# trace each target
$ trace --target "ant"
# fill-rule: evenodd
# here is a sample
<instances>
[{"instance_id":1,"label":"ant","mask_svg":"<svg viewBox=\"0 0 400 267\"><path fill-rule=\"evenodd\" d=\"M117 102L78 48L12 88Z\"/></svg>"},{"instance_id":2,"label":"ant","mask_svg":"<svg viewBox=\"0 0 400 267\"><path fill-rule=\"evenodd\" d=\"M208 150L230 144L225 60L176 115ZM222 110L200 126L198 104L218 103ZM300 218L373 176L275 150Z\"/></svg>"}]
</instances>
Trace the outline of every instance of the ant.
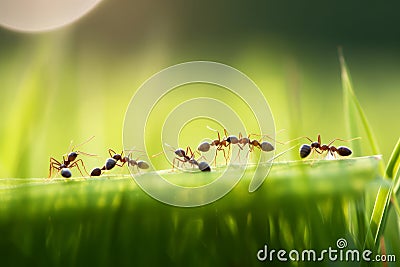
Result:
<instances>
[{"instance_id":1,"label":"ant","mask_svg":"<svg viewBox=\"0 0 400 267\"><path fill-rule=\"evenodd\" d=\"M197 161L194 156L195 154L190 147L191 146L187 146L186 151L185 150L181 148L175 149L171 146L167 144L166 145L170 147L174 150L174 153L176 156L173 161L173 170L175 166L175 161L177 160L183 163L188 163L192 165L192 166L196 165L199 169L201 171L211 171L211 169L208 163L204 161L200 162ZM157 153L159 154L153 155L153 157L158 155L161 153ZM204 159L204 156L199 157ZM189 155L190 152L190 157Z\"/></svg>"},{"instance_id":2,"label":"ant","mask_svg":"<svg viewBox=\"0 0 400 267\"><path fill-rule=\"evenodd\" d=\"M203 152L207 152L210 150L211 146L215 146L216 147L216 151L214 159L215 160L217 156L218 151L222 151L227 164L227 162L228 162L230 150L230 144L237 144L239 140L236 136L228 136L227 130L225 128L224 131L225 136L221 141L221 137L219 131L216 130L211 128L212 127L207 126L208 129L212 130L217 132L218 139L213 140L211 143L206 142L206 141L202 143L198 146L197 150ZM229 148L228 154L228 157L226 156L225 149L223 149L227 147ZM215 163L216 165L216 160Z\"/></svg>"},{"instance_id":3,"label":"ant","mask_svg":"<svg viewBox=\"0 0 400 267\"><path fill-rule=\"evenodd\" d=\"M48 178L52 178L53 170L55 170L59 171L61 175L65 178L70 178L72 175L70 168L76 167L78 169L82 176L84 176L78 164L79 162L83 168L87 174L88 174L82 159L80 159L76 160L76 159L80 153L81 154L89 156L96 156L94 155L79 151L73 151L75 148L80 146L88 142L94 138L94 135L84 142L80 144L75 146L71 149L72 151L65 156L64 154L63 158L62 163L53 157L50 157L49 175Z\"/></svg>"},{"instance_id":4,"label":"ant","mask_svg":"<svg viewBox=\"0 0 400 267\"><path fill-rule=\"evenodd\" d=\"M218 139L210 143L206 142L201 143L198 147L198 150L202 152L208 152L211 146L217 146L216 156L218 151L222 150L224 154L226 161L228 160L230 151L228 151L228 159L226 156L225 151L223 147L229 147L230 150L230 144L236 145L242 150L245 145L248 144L250 149L249 152L253 152L255 146L256 147L265 152L269 152L275 149L273 145L270 142L253 139L251 141L250 136L256 134L249 134L246 138L239 132L239 137L232 135L228 135L226 129L224 129L225 136L221 141L219 132L217 131L218 135ZM239 157L240 150L238 154ZM212 130L214 129L208 128Z\"/></svg>"},{"instance_id":5,"label":"ant","mask_svg":"<svg viewBox=\"0 0 400 267\"><path fill-rule=\"evenodd\" d=\"M247 143L249 145L250 151L250 152L254 150L254 147L256 147L265 152L270 152L274 150L275 149L273 145L269 142L265 141L261 142L261 140L257 140L255 139L251 140L250 137L252 135L257 135L255 134L249 134L248 137L243 137L241 133L239 133L239 138L238 143L242 145L242 149Z\"/></svg>"},{"instance_id":6,"label":"ant","mask_svg":"<svg viewBox=\"0 0 400 267\"><path fill-rule=\"evenodd\" d=\"M325 151L329 151L328 152L331 156L335 157L335 153L336 153L341 156L348 156L352 154L352 151L348 148L344 146L337 147L337 148L331 144L337 140L346 142L354 140L360 138L349 139L351 140L345 140L337 138L332 140L328 145L324 144L321 144L321 138L319 133L318 135L318 141L314 142L309 138L307 137L303 137L308 139L311 143L311 145L303 144L300 149L299 153L301 158L305 158L310 155L310 154L313 150L320 154L321 154Z\"/></svg>"},{"instance_id":7,"label":"ant","mask_svg":"<svg viewBox=\"0 0 400 267\"><path fill-rule=\"evenodd\" d=\"M144 161L140 160L135 160L130 158L131 153L127 155L129 156L123 156L123 151L119 154L117 154L114 150L110 149L108 151L111 157L107 159L103 167L101 168L97 167L92 170L90 176L100 176L102 172L102 171L109 170L113 169L116 166L123 167L125 163L128 163L128 166L135 166L139 169L148 169L149 167L148 163ZM118 161L122 162L120 163L122 164L118 164Z\"/></svg>"}]
</instances>

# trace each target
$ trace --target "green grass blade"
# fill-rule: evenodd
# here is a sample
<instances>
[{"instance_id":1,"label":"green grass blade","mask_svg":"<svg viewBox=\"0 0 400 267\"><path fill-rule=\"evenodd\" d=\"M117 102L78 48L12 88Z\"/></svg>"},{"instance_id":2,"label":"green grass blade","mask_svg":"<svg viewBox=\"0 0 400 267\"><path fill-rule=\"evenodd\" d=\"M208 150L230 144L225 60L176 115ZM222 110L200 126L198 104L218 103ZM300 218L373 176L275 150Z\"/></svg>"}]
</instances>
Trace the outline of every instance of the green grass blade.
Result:
<instances>
[{"instance_id":1,"label":"green grass blade","mask_svg":"<svg viewBox=\"0 0 400 267\"><path fill-rule=\"evenodd\" d=\"M368 142L373 154L381 154L378 145L366 116L355 94L349 72L344 58L342 49L339 47L338 51L341 68L341 74L343 87L343 91L345 115L349 136L359 136L359 131L358 124L360 121L360 125L366 134ZM377 195L370 221L370 231L366 239L365 247L372 248L377 246L379 238L383 231L388 212L388 210L393 189L393 186L381 186ZM389 172L392 175L397 162L396 157L396 153L400 153L399 149L396 146L387 170L385 172L384 162L380 161L379 168L382 175L383 176ZM355 145L355 153L361 153L361 147Z\"/></svg>"},{"instance_id":2,"label":"green grass blade","mask_svg":"<svg viewBox=\"0 0 400 267\"><path fill-rule=\"evenodd\" d=\"M186 209L161 204L148 196L134 183L131 177L106 176L97 178L54 179L50 181L43 179L0 179L0 231L4 243L2 264L23 266L33 262L42 266L65 266L90 264L98 266L123 265L144 265L150 262L152 266L164 265L185 266L192 261L194 266L255 266L260 264L254 254L266 243L272 248L299 249L307 248L320 249L335 245L338 237L346 237L352 245L362 229L350 231L346 206L350 203L362 203L365 190L373 180L379 185L383 180L377 179L380 157L368 157L337 160L303 161L274 163L268 178L256 192L250 194L247 187L254 173L254 166L248 168L244 177L232 191L216 202L202 207ZM224 172L226 168L218 168L209 173L164 172L163 177L172 183L184 186L208 184ZM331 266L331 262L319 262L317 266ZM227 174L235 178L236 171ZM365 214L357 214L363 218Z\"/></svg>"},{"instance_id":3,"label":"green grass blade","mask_svg":"<svg viewBox=\"0 0 400 267\"><path fill-rule=\"evenodd\" d=\"M400 137L392 153L387 166L386 171L386 177L393 179L394 189L394 194L396 194L398 190L400 183L399 175L397 175L400 167Z\"/></svg>"},{"instance_id":4,"label":"green grass blade","mask_svg":"<svg viewBox=\"0 0 400 267\"><path fill-rule=\"evenodd\" d=\"M372 215L370 225L373 236L375 246L376 245L379 237L383 232L386 220L388 216L391 205L390 204L390 199L395 200L397 191L399 187L399 182L400 174L399 176L400 158L400 139L399 139L393 151L388 164L386 171L386 177L391 179L392 183L390 188L382 187L379 189ZM372 246L372 239L367 239L369 248Z\"/></svg>"},{"instance_id":5,"label":"green grass blade","mask_svg":"<svg viewBox=\"0 0 400 267\"><path fill-rule=\"evenodd\" d=\"M348 133L351 138L358 137L360 134L358 126L360 121L362 127L366 134L370 146L372 150L373 154L377 155L381 154L372 130L365 114L354 92L350 74L343 55L342 49L339 47L338 51L341 68L341 74L343 90L344 104L345 117L347 126ZM359 143L354 143L354 151L356 155L360 156L361 151L361 147ZM384 171L384 163L385 162L381 161L380 168L383 174Z\"/></svg>"},{"instance_id":6,"label":"green grass blade","mask_svg":"<svg viewBox=\"0 0 400 267\"><path fill-rule=\"evenodd\" d=\"M398 218L400 221L400 205L396 197L394 196L393 195L392 202L394 207Z\"/></svg>"},{"instance_id":7,"label":"green grass blade","mask_svg":"<svg viewBox=\"0 0 400 267\"><path fill-rule=\"evenodd\" d=\"M351 79L349 75L345 61L340 48L339 49L339 58L341 66L341 76L342 82L343 98L344 114L346 125L347 133L349 138L354 138L360 136L356 111L351 95L353 91ZM354 154L358 156L362 155L362 150L361 146L359 142L355 142L353 145L353 150Z\"/></svg>"},{"instance_id":8,"label":"green grass blade","mask_svg":"<svg viewBox=\"0 0 400 267\"><path fill-rule=\"evenodd\" d=\"M373 240L369 237L367 237L366 242L366 247L371 249L376 246L380 236L383 231L384 223L386 219L387 215L387 211L390 201L390 197L392 193L392 187L388 185L386 186L380 186L375 202L370 222L370 232L371 230Z\"/></svg>"}]
</instances>

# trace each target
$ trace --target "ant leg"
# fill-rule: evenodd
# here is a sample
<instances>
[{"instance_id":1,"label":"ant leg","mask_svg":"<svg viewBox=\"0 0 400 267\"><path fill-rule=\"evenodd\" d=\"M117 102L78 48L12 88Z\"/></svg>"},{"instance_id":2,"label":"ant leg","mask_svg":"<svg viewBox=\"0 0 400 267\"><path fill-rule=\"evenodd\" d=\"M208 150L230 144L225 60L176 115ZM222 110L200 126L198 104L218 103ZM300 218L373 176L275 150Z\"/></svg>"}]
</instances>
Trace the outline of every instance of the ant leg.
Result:
<instances>
[{"instance_id":1,"label":"ant leg","mask_svg":"<svg viewBox=\"0 0 400 267\"><path fill-rule=\"evenodd\" d=\"M224 155L224 157L226 161L226 165L227 165L228 161L229 158L227 158L226 153L224 147L223 149L221 145L220 147L217 148L217 151L222 151Z\"/></svg>"},{"instance_id":2,"label":"ant leg","mask_svg":"<svg viewBox=\"0 0 400 267\"><path fill-rule=\"evenodd\" d=\"M244 149L239 145L241 144L236 144L239 146L240 150L239 149L236 157L234 160L236 161L239 160L239 164L241 162L240 153L242 151L239 151Z\"/></svg>"},{"instance_id":3,"label":"ant leg","mask_svg":"<svg viewBox=\"0 0 400 267\"><path fill-rule=\"evenodd\" d=\"M218 149L216 149L214 159L214 165L216 168L216 163L218 151Z\"/></svg>"},{"instance_id":4,"label":"ant leg","mask_svg":"<svg viewBox=\"0 0 400 267\"><path fill-rule=\"evenodd\" d=\"M194 155L194 153L190 147L191 146L187 146L186 156L187 155L188 157L188 153L190 153L190 157L191 159Z\"/></svg>"},{"instance_id":5,"label":"ant leg","mask_svg":"<svg viewBox=\"0 0 400 267\"><path fill-rule=\"evenodd\" d=\"M228 159L226 159L226 162L229 160L231 151L231 144L229 144L228 147Z\"/></svg>"},{"instance_id":6,"label":"ant leg","mask_svg":"<svg viewBox=\"0 0 400 267\"><path fill-rule=\"evenodd\" d=\"M179 161L183 163L187 162L183 160L176 157L175 157L173 161L173 170L175 165L175 160ZM178 163L177 166L176 164L177 168L179 167Z\"/></svg>"},{"instance_id":7,"label":"ant leg","mask_svg":"<svg viewBox=\"0 0 400 267\"><path fill-rule=\"evenodd\" d=\"M207 158L203 155L200 157L199 157L197 161L201 160L199 159L205 159L203 160L207 161Z\"/></svg>"},{"instance_id":8,"label":"ant leg","mask_svg":"<svg viewBox=\"0 0 400 267\"><path fill-rule=\"evenodd\" d=\"M52 157L50 157L49 173L48 179L49 177L49 180L52 176L52 172L54 168L55 169L59 170L61 165L61 163L59 161Z\"/></svg>"},{"instance_id":9,"label":"ant leg","mask_svg":"<svg viewBox=\"0 0 400 267\"><path fill-rule=\"evenodd\" d=\"M224 131L225 137L228 137L228 134L226 129L224 127Z\"/></svg>"},{"instance_id":10,"label":"ant leg","mask_svg":"<svg viewBox=\"0 0 400 267\"><path fill-rule=\"evenodd\" d=\"M108 149L109 154L112 159L113 155L117 154L116 153L114 150L110 149Z\"/></svg>"},{"instance_id":11,"label":"ant leg","mask_svg":"<svg viewBox=\"0 0 400 267\"><path fill-rule=\"evenodd\" d=\"M69 166L69 170L70 169L74 167L76 167L79 171L83 178L84 176L78 164L76 163L78 162L74 162Z\"/></svg>"},{"instance_id":12,"label":"ant leg","mask_svg":"<svg viewBox=\"0 0 400 267\"><path fill-rule=\"evenodd\" d=\"M79 167L78 162L80 162L84 170L89 177L89 173L87 171L82 159L79 159L75 161L70 165L70 168L74 166L76 166L79 171L80 172L82 176L84 176L80 168Z\"/></svg>"}]
</instances>

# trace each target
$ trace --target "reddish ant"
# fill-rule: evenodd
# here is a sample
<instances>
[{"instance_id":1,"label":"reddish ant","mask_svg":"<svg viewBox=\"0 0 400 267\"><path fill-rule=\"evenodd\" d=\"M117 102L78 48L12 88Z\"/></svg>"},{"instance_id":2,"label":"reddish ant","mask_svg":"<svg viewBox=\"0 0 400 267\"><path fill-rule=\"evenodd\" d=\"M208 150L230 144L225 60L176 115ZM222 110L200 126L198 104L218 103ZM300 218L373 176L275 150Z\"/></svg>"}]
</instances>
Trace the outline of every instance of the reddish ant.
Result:
<instances>
[{"instance_id":1,"label":"reddish ant","mask_svg":"<svg viewBox=\"0 0 400 267\"><path fill-rule=\"evenodd\" d=\"M125 163L128 163L128 166L135 166L139 169L148 169L149 167L148 163L144 161L140 160L135 160L130 158L131 153L127 155L129 156L123 156L123 151L119 154L117 154L114 150L110 149L108 151L111 158L108 158L102 168L97 167L92 170L90 176L100 176L102 172L102 171L109 170L113 169L116 166L123 167ZM122 163L118 165L118 161Z\"/></svg>"},{"instance_id":2,"label":"reddish ant","mask_svg":"<svg viewBox=\"0 0 400 267\"><path fill-rule=\"evenodd\" d=\"M208 129L212 130L217 132L218 139L213 140L211 143L205 142L201 143L198 147L197 150L203 152L207 152L210 150L211 146L215 146L216 147L216 151L214 159L215 161L215 166L216 164L216 159L218 152L218 151L222 151L227 164L227 162L228 162L230 150L230 145L231 143L236 144L238 143L238 138L234 136L228 136L226 129L224 129L224 133L225 135L223 139L221 140L220 132L207 126ZM228 156L226 156L225 149L223 148L229 147Z\"/></svg>"},{"instance_id":3,"label":"reddish ant","mask_svg":"<svg viewBox=\"0 0 400 267\"><path fill-rule=\"evenodd\" d=\"M239 144L241 144L243 148L247 143L249 145L250 151L250 152L254 150L254 147L256 147L265 152L270 152L274 150L275 149L273 145L270 142L258 140L255 139L251 140L250 137L252 135L257 135L255 134L249 134L248 137L242 137L242 135L243 134L239 133Z\"/></svg>"},{"instance_id":4,"label":"reddish ant","mask_svg":"<svg viewBox=\"0 0 400 267\"><path fill-rule=\"evenodd\" d=\"M321 144L321 138L319 133L318 136L318 141L314 142L309 138L307 137L303 137L307 139L311 142L311 145L305 144L302 145L299 152L301 158L305 158L310 155L311 151L315 151L320 154L321 154L325 151L327 151L329 156L330 155L334 157L335 157L335 153L336 153L341 156L348 156L352 154L352 151L348 148L344 146L336 147L331 145L337 140L346 142L354 140L360 138L349 139L351 140L345 140L337 138L332 140L328 145L324 144Z\"/></svg>"},{"instance_id":5,"label":"reddish ant","mask_svg":"<svg viewBox=\"0 0 400 267\"><path fill-rule=\"evenodd\" d=\"M78 164L79 162L85 171L87 175L88 174L82 159L80 159L76 160L76 159L80 153L81 154L89 156L96 156L94 155L79 151L72 151L65 156L64 154L63 158L62 163L52 157L50 157L49 175L48 178L52 178L53 170L55 170L59 171L61 175L65 178L70 178L72 175L70 168L76 167L78 169L82 176L84 176ZM69 150L74 150L75 148L80 146L88 142L94 138L94 136L92 136L86 141L80 144L75 146L71 149Z\"/></svg>"},{"instance_id":6,"label":"reddish ant","mask_svg":"<svg viewBox=\"0 0 400 267\"><path fill-rule=\"evenodd\" d=\"M211 146L217 146L215 158L216 158L218 151L222 150L227 163L229 157L231 144L236 145L242 150L245 145L248 144L250 149L249 152L253 152L255 146L256 147L265 152L269 152L275 149L273 145L270 142L253 139L251 141L250 136L256 134L250 134L246 137L243 137L241 133L239 133L239 137L232 135L228 135L226 129L224 129L225 137L221 140L219 132L217 131L218 135L218 139L210 143L206 142L201 143L198 147L198 150L202 152L208 152ZM226 156L225 152L224 147L229 147L228 156ZM214 129L207 127L212 130ZM239 157L240 150L238 154Z\"/></svg>"}]
</instances>

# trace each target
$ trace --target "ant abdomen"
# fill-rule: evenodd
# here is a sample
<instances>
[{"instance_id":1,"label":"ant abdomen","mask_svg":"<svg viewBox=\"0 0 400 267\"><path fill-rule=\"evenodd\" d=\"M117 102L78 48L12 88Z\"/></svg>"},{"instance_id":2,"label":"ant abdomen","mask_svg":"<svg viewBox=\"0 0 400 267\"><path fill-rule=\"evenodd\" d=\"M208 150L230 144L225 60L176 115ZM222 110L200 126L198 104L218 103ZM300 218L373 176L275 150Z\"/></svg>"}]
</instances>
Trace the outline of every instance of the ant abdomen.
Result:
<instances>
[{"instance_id":1,"label":"ant abdomen","mask_svg":"<svg viewBox=\"0 0 400 267\"><path fill-rule=\"evenodd\" d=\"M199 162L198 165L199 169L204 172L208 172L212 170L211 169L208 163L206 162Z\"/></svg>"},{"instance_id":2,"label":"ant abdomen","mask_svg":"<svg viewBox=\"0 0 400 267\"><path fill-rule=\"evenodd\" d=\"M266 141L265 141L261 143L260 146L261 150L265 152L269 152L274 150L274 146L270 143Z\"/></svg>"},{"instance_id":3,"label":"ant abdomen","mask_svg":"<svg viewBox=\"0 0 400 267\"><path fill-rule=\"evenodd\" d=\"M209 151L211 146L210 143L206 142L204 142L200 144L197 149L202 152L207 152Z\"/></svg>"},{"instance_id":4,"label":"ant abdomen","mask_svg":"<svg viewBox=\"0 0 400 267\"><path fill-rule=\"evenodd\" d=\"M302 158L306 158L311 152L311 146L307 145L308 144L303 144L300 149L300 157Z\"/></svg>"},{"instance_id":5,"label":"ant abdomen","mask_svg":"<svg viewBox=\"0 0 400 267\"><path fill-rule=\"evenodd\" d=\"M100 176L102 171L101 168L95 167L97 168L94 168L91 172L90 176Z\"/></svg>"},{"instance_id":6,"label":"ant abdomen","mask_svg":"<svg viewBox=\"0 0 400 267\"><path fill-rule=\"evenodd\" d=\"M60 172L61 175L65 178L69 178L73 175L72 174L69 168L62 168Z\"/></svg>"},{"instance_id":7,"label":"ant abdomen","mask_svg":"<svg viewBox=\"0 0 400 267\"><path fill-rule=\"evenodd\" d=\"M148 169L149 167L148 163L142 160L137 161L136 163L138 167L138 168L143 169Z\"/></svg>"},{"instance_id":8,"label":"ant abdomen","mask_svg":"<svg viewBox=\"0 0 400 267\"><path fill-rule=\"evenodd\" d=\"M104 166L106 170L110 170L115 167L115 166L117 162L114 158L108 158L106 161Z\"/></svg>"},{"instance_id":9,"label":"ant abdomen","mask_svg":"<svg viewBox=\"0 0 400 267\"><path fill-rule=\"evenodd\" d=\"M228 136L226 140L228 143L234 144L238 144L239 142L239 141L238 137L237 137L233 135L229 136Z\"/></svg>"},{"instance_id":10,"label":"ant abdomen","mask_svg":"<svg viewBox=\"0 0 400 267\"><path fill-rule=\"evenodd\" d=\"M348 156L352 154L352 152L349 148L342 146L337 148L337 153L341 156Z\"/></svg>"}]
</instances>

